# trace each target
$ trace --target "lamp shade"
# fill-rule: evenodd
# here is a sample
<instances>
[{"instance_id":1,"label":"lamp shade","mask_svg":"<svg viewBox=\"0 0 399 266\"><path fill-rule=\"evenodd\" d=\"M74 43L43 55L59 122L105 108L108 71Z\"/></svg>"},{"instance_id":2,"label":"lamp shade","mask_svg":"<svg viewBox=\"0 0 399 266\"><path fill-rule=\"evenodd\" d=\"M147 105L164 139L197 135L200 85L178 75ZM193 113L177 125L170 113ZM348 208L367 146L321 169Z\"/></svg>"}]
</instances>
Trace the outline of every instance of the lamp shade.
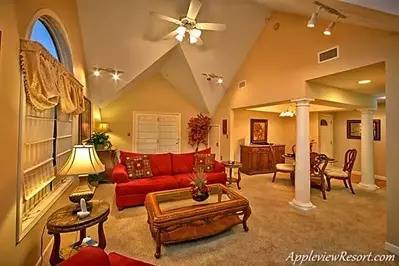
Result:
<instances>
[{"instance_id":1,"label":"lamp shade","mask_svg":"<svg viewBox=\"0 0 399 266\"><path fill-rule=\"evenodd\" d=\"M104 122L101 122L98 127L98 130L97 131L101 133L108 133L112 132L112 131L109 126L108 123Z\"/></svg>"},{"instance_id":2,"label":"lamp shade","mask_svg":"<svg viewBox=\"0 0 399 266\"><path fill-rule=\"evenodd\" d=\"M58 174L63 176L76 175L82 175L97 174L105 171L105 167L100 160L95 150L93 145L75 145L73 148L71 153L66 163L60 170Z\"/></svg>"}]
</instances>

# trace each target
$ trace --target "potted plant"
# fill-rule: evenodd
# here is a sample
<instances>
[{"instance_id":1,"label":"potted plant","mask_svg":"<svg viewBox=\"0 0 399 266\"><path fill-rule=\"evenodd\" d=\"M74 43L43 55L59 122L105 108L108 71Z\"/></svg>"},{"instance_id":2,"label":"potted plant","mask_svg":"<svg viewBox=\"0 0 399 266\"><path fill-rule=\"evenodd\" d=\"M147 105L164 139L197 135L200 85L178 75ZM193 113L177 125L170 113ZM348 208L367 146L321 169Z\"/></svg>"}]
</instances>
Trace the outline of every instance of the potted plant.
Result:
<instances>
[{"instance_id":1,"label":"potted plant","mask_svg":"<svg viewBox=\"0 0 399 266\"><path fill-rule=\"evenodd\" d=\"M112 144L109 140L109 136L104 132L93 132L92 136L91 137L87 142L87 144L94 145L95 149L98 150L109 150L112 148Z\"/></svg>"},{"instance_id":2,"label":"potted plant","mask_svg":"<svg viewBox=\"0 0 399 266\"><path fill-rule=\"evenodd\" d=\"M203 169L200 169L194 173L189 177L191 177L191 181L192 189L191 187L192 198L196 201L200 202L206 200L209 196L209 189L206 185L207 182L205 174Z\"/></svg>"},{"instance_id":3,"label":"potted plant","mask_svg":"<svg viewBox=\"0 0 399 266\"><path fill-rule=\"evenodd\" d=\"M210 124L211 118L200 113L195 117L190 118L188 125L189 132L188 135L188 143L193 147L195 147L195 151L197 152L201 144L208 145L208 135L211 128Z\"/></svg>"}]
</instances>

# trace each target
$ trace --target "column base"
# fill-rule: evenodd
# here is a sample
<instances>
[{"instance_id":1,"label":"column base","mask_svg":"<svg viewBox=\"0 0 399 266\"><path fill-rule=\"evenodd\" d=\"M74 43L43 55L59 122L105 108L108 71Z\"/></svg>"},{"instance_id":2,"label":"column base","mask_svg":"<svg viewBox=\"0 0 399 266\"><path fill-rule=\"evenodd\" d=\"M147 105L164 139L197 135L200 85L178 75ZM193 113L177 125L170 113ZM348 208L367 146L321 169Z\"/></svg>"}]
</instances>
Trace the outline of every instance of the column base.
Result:
<instances>
[{"instance_id":1,"label":"column base","mask_svg":"<svg viewBox=\"0 0 399 266\"><path fill-rule=\"evenodd\" d=\"M379 189L379 187L377 185L373 184L368 184L360 182L358 185L358 186L367 190L373 191Z\"/></svg>"},{"instance_id":2,"label":"column base","mask_svg":"<svg viewBox=\"0 0 399 266\"><path fill-rule=\"evenodd\" d=\"M306 210L304 211L310 210L315 208L317 207L310 202L306 203L300 202L295 199L293 199L293 200L289 202L289 204L297 209L302 210Z\"/></svg>"}]
</instances>

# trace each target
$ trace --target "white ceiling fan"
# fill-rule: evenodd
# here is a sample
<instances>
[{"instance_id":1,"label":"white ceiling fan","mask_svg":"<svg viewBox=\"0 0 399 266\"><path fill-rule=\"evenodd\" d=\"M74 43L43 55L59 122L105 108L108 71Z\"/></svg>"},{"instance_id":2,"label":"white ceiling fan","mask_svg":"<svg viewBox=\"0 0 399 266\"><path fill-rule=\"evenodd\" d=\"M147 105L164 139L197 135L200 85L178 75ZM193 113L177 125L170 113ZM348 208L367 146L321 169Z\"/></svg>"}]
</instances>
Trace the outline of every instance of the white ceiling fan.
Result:
<instances>
[{"instance_id":1,"label":"white ceiling fan","mask_svg":"<svg viewBox=\"0 0 399 266\"><path fill-rule=\"evenodd\" d=\"M196 18L201 8L202 4L199 0L191 0L187 15L177 19L151 11L150 14L157 17L161 19L178 25L178 28L170 33L163 37L163 39L169 39L175 37L178 41L182 42L185 38L185 34L188 33L189 35L189 40L191 44L203 45L203 41L200 37L203 30L218 31L222 31L226 30L226 25L217 23L197 23Z\"/></svg>"}]
</instances>

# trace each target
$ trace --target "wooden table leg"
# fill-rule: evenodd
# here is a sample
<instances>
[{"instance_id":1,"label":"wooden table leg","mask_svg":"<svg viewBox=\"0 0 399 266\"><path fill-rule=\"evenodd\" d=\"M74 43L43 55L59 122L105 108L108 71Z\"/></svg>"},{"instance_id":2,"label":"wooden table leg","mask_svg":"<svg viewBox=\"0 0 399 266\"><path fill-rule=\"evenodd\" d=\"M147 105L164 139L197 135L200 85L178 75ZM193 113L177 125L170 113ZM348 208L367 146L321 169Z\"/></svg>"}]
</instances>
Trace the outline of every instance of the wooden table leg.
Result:
<instances>
[{"instance_id":1,"label":"wooden table leg","mask_svg":"<svg viewBox=\"0 0 399 266\"><path fill-rule=\"evenodd\" d=\"M99 247L104 250L106 247L106 238L104 232L103 225L104 221L103 221L98 224L98 231L99 243Z\"/></svg>"},{"instance_id":2,"label":"wooden table leg","mask_svg":"<svg viewBox=\"0 0 399 266\"><path fill-rule=\"evenodd\" d=\"M86 236L86 228L82 229L80 231L80 242L81 244L83 240Z\"/></svg>"},{"instance_id":3,"label":"wooden table leg","mask_svg":"<svg viewBox=\"0 0 399 266\"><path fill-rule=\"evenodd\" d=\"M62 262L64 260L59 257L60 252L60 244L61 240L60 235L59 233L54 233L54 240L52 252L50 258L50 264L53 266L58 264Z\"/></svg>"},{"instance_id":4,"label":"wooden table leg","mask_svg":"<svg viewBox=\"0 0 399 266\"><path fill-rule=\"evenodd\" d=\"M159 259L161 256L161 235L160 230L157 230L155 237L156 245L156 251L154 255L156 259Z\"/></svg>"},{"instance_id":5,"label":"wooden table leg","mask_svg":"<svg viewBox=\"0 0 399 266\"><path fill-rule=\"evenodd\" d=\"M248 226L247 225L247 221L249 218L251 214L251 209L248 205L248 207L245 212L244 214L243 221L243 227L245 232L248 232L249 230Z\"/></svg>"},{"instance_id":6,"label":"wooden table leg","mask_svg":"<svg viewBox=\"0 0 399 266\"><path fill-rule=\"evenodd\" d=\"M234 169L230 168L229 169L229 184L233 183L232 182L232 170Z\"/></svg>"},{"instance_id":7,"label":"wooden table leg","mask_svg":"<svg viewBox=\"0 0 399 266\"><path fill-rule=\"evenodd\" d=\"M236 184L237 182L237 186L239 190L241 189L240 184L241 179L240 168L238 168L238 178Z\"/></svg>"}]
</instances>

